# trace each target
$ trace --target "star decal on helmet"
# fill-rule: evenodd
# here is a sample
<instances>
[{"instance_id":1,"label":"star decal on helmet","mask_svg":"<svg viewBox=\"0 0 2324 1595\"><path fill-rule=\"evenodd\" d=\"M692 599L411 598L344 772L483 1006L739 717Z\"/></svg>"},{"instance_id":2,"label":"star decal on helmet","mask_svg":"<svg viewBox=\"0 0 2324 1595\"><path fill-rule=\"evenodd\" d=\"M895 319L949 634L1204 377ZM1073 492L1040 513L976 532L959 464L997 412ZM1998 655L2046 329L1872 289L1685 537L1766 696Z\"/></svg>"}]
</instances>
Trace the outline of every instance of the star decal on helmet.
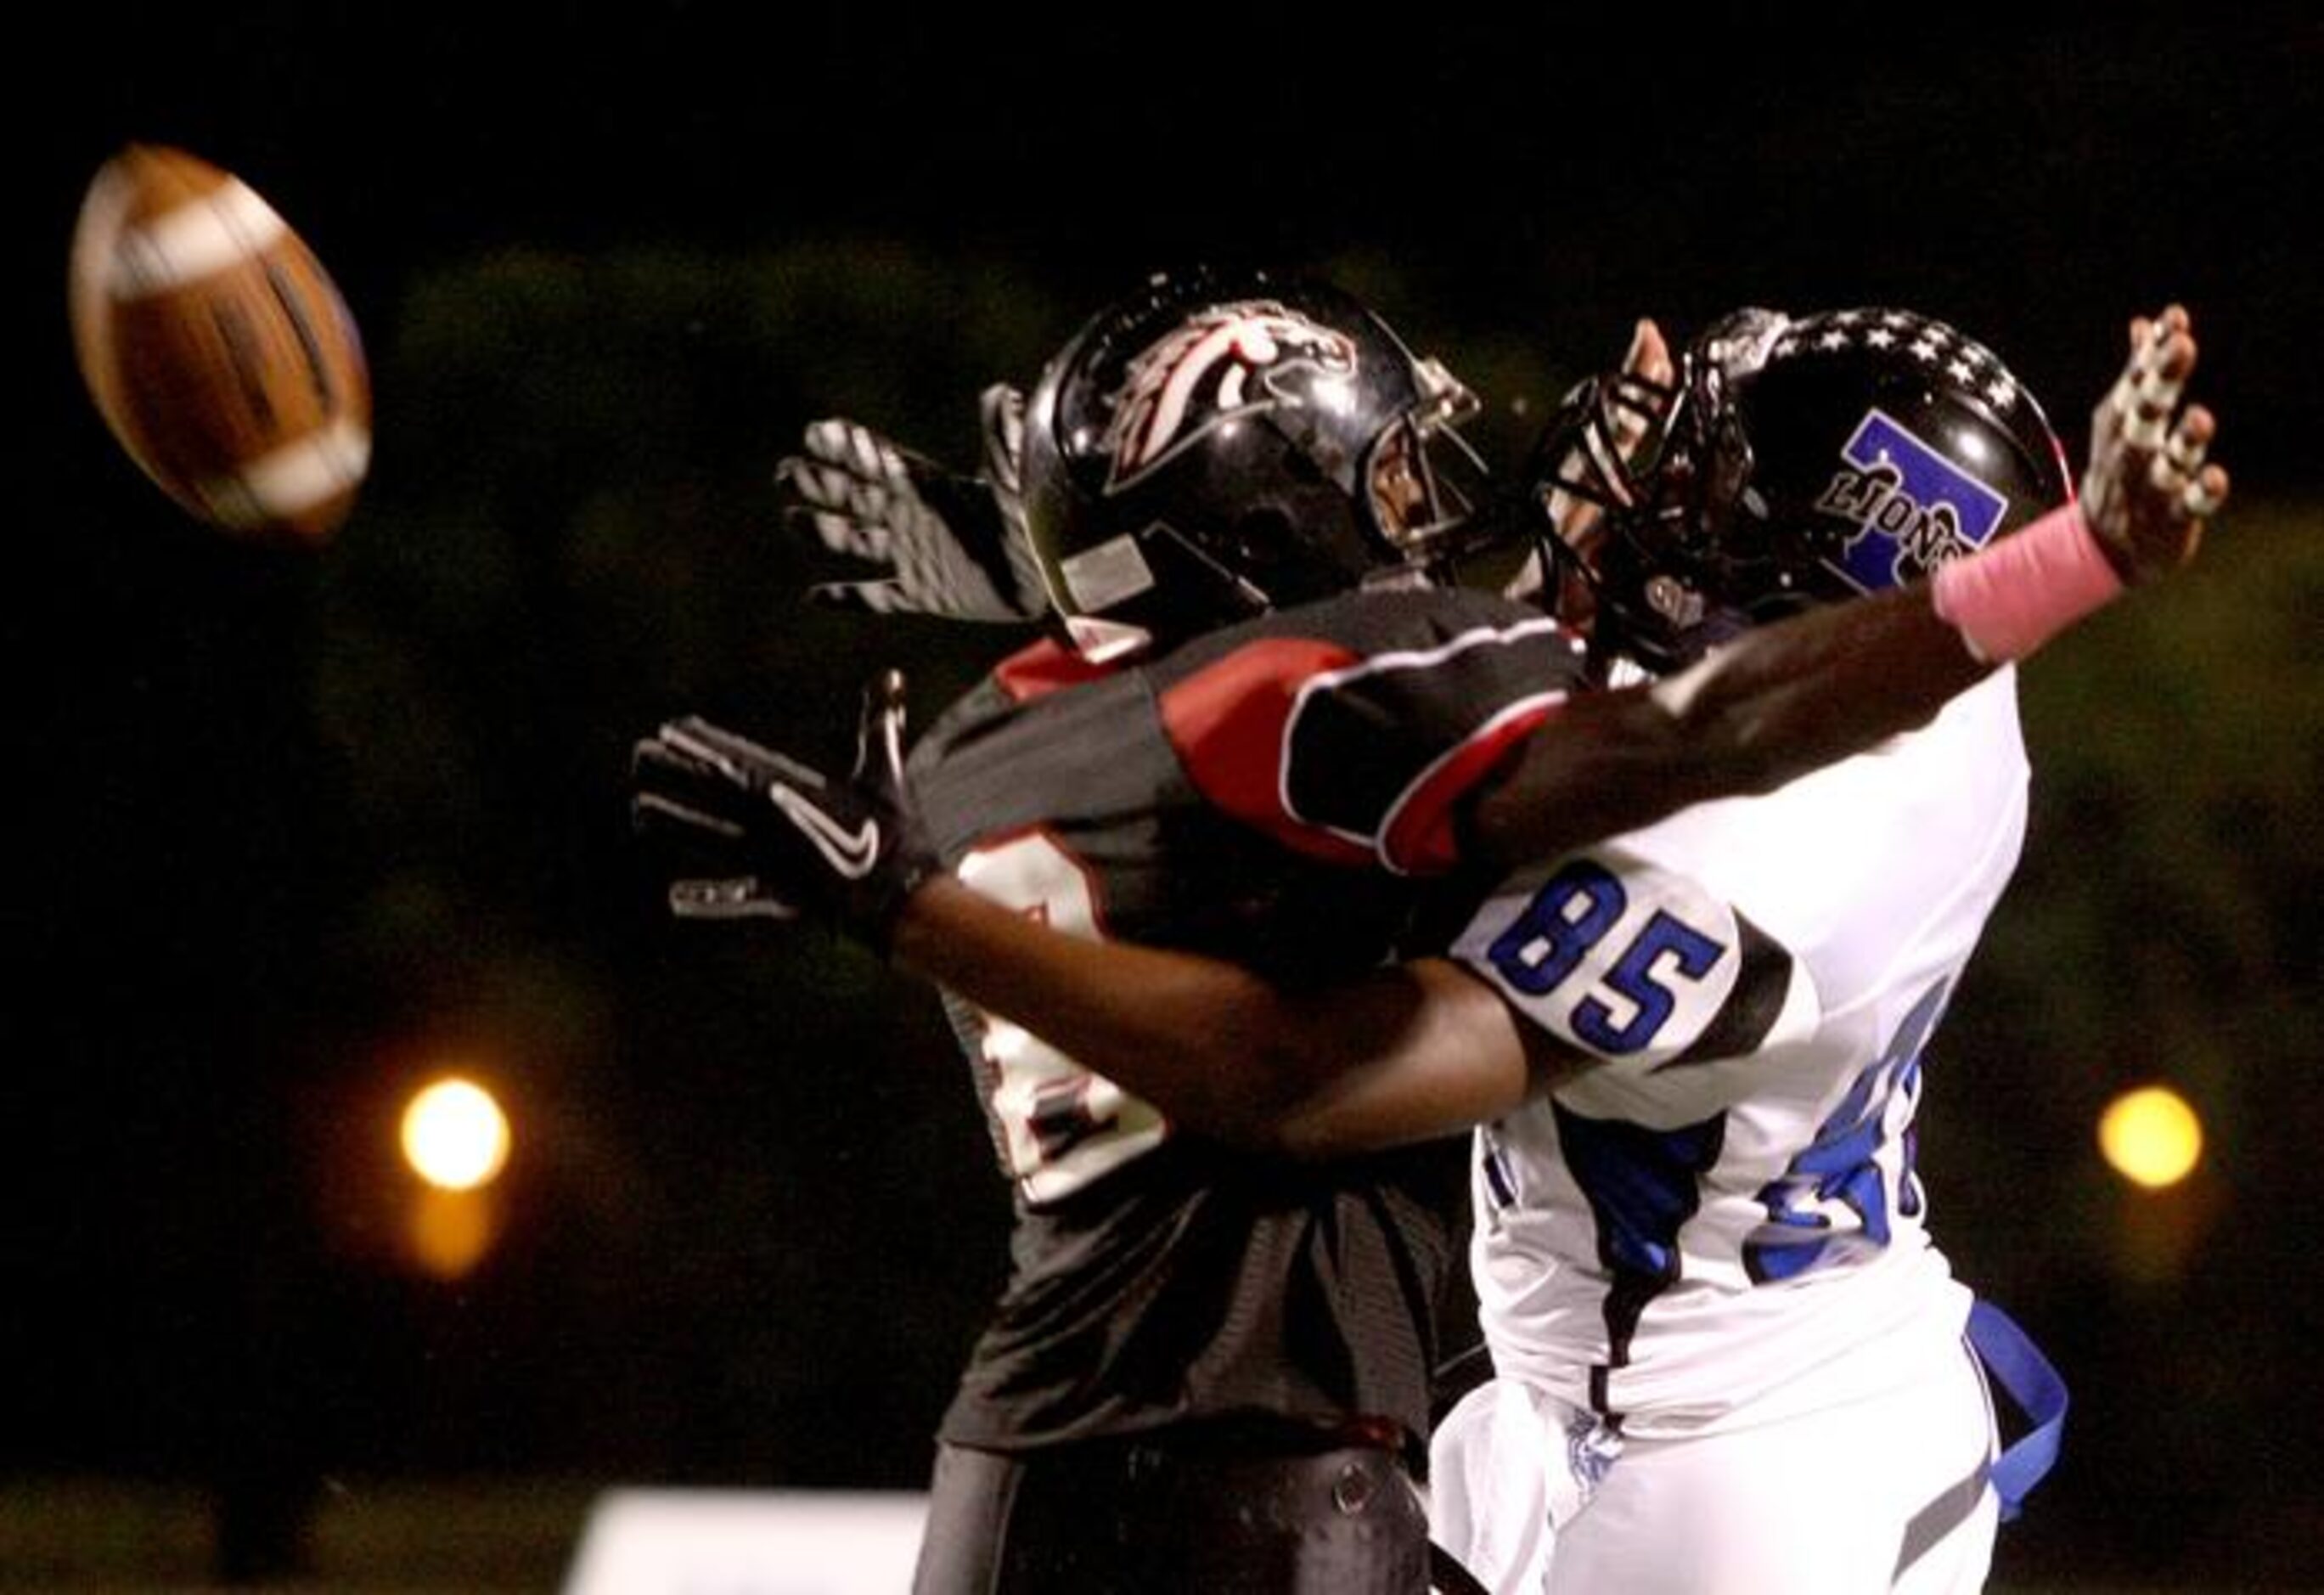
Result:
<instances>
[{"instance_id":1,"label":"star decal on helmet","mask_svg":"<svg viewBox=\"0 0 2324 1595\"><path fill-rule=\"evenodd\" d=\"M1851 309L1806 317L1791 325L1768 353L1771 361L1842 352L1856 347L1886 352L1904 339L1904 348L1919 364L1939 369L1955 383L1978 391L1986 402L2005 412L2020 401L2021 391L1993 352L1953 328L1907 311Z\"/></svg>"}]
</instances>

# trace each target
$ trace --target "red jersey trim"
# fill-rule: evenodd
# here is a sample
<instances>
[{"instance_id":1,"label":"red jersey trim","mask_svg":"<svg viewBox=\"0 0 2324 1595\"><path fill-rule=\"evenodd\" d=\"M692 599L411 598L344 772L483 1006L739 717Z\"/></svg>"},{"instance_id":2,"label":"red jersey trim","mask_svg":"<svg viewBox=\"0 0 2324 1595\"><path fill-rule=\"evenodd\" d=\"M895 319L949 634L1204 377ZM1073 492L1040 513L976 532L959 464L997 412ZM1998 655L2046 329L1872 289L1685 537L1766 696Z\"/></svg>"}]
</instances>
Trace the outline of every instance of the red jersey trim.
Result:
<instances>
[{"instance_id":1,"label":"red jersey trim","mask_svg":"<svg viewBox=\"0 0 2324 1595\"><path fill-rule=\"evenodd\" d=\"M1002 659L991 672L999 688L1014 703L1024 703L1076 685L1115 674L1117 667L1093 663L1074 649L1054 639L1043 639Z\"/></svg>"},{"instance_id":2,"label":"red jersey trim","mask_svg":"<svg viewBox=\"0 0 2324 1595\"><path fill-rule=\"evenodd\" d=\"M1381 830L1380 860L1395 872L1417 875L1444 873L1462 861L1453 809L1518 743L1554 715L1566 698L1561 692L1517 705L1455 749L1424 775L1398 804Z\"/></svg>"},{"instance_id":3,"label":"red jersey trim","mask_svg":"<svg viewBox=\"0 0 2324 1595\"><path fill-rule=\"evenodd\" d=\"M1360 867L1374 862L1370 848L1302 820L1286 806L1283 782L1288 730L1302 687L1320 673L1349 667L1363 657L1344 647L1305 638L1261 639L1231 652L1157 695L1162 728L1195 787L1213 806L1296 850L1340 864Z\"/></svg>"}]
</instances>

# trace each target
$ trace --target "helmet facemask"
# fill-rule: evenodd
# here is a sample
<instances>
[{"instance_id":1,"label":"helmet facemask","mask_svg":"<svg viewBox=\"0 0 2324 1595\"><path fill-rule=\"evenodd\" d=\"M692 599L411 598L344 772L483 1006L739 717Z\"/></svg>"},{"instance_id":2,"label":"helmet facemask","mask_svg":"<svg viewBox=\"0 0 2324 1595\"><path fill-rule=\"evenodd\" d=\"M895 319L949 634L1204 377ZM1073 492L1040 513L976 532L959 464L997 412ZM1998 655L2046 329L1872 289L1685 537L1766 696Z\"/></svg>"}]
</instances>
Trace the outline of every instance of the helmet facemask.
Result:
<instances>
[{"instance_id":1,"label":"helmet facemask","mask_svg":"<svg viewBox=\"0 0 2324 1595\"><path fill-rule=\"evenodd\" d=\"M1729 394L1724 367L1690 348L1669 384L1628 371L1587 379L1569 394L1541 446L1533 505L1545 569L1559 578L1561 617L1587 631L1600 663L1620 657L1657 673L1678 668L1749 622L1736 596L1752 586L1749 571L1765 558L1738 512L1751 475L1751 451Z\"/></svg>"},{"instance_id":2,"label":"helmet facemask","mask_svg":"<svg viewBox=\"0 0 2324 1595\"><path fill-rule=\"evenodd\" d=\"M1875 307L1792 317L1753 309L1720 319L1689 346L1668 388L1629 374L1598 378L1576 390L1545 445L1547 470L1536 470L1538 521L1569 533L1546 546L1565 563L1567 592L1581 594L1595 656L1660 673L1682 667L1739 631L1808 606L1897 585L2027 522L2070 496L2058 443L2035 401L1988 350L1944 324L1913 312Z\"/></svg>"}]
</instances>

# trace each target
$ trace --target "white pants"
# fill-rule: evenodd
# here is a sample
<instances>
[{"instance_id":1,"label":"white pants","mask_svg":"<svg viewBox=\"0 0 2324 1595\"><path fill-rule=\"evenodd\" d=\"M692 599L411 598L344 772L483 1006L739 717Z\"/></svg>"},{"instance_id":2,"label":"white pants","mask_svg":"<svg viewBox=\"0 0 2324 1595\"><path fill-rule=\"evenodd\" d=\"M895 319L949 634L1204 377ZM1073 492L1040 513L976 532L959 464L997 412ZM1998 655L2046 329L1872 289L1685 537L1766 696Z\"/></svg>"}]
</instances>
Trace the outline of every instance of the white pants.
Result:
<instances>
[{"instance_id":1,"label":"white pants","mask_svg":"<svg viewBox=\"0 0 2324 1595\"><path fill-rule=\"evenodd\" d=\"M1795 1390L1737 1414L1712 1432L1674 1438L1624 1436L1613 1455L1591 1435L1589 1415L1505 1379L1473 1391L1440 1426L1432 1446L1432 1535L1498 1595L1971 1595L1984 1587L1997 1527L1997 1501L1984 1475L1996 1446L1996 1428L1982 1374L1966 1345L1923 1336L1925 1343L1860 1348L1844 1361L1872 1355L1887 1359L1878 1394L1819 1406Z\"/></svg>"}]
</instances>

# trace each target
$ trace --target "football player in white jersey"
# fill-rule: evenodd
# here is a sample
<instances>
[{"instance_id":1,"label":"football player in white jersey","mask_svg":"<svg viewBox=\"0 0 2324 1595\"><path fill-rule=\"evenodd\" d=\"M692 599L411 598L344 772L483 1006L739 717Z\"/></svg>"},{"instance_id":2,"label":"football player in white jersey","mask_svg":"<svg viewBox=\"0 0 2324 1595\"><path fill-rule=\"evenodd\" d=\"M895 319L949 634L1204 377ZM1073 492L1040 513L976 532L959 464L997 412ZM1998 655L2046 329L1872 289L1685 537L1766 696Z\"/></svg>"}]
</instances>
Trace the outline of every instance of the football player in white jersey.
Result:
<instances>
[{"instance_id":1,"label":"football player in white jersey","mask_svg":"<svg viewBox=\"0 0 2324 1595\"><path fill-rule=\"evenodd\" d=\"M1757 798L1710 804L1506 882L1452 943L1452 962L1408 964L1330 1000L1269 991L1229 968L1124 947L1035 950L989 997L973 988L1011 945L1065 941L939 890L915 898L897 927L898 957L1014 1016L1176 1113L1222 1115L1211 1128L1316 1156L1490 1120L1478 1137L1476 1277L1496 1373L1442 1434L1434 1474L1440 1536L1497 1590L1974 1590L1982 1584L2008 1479L1993 1477L1997 1429L1970 1337L1974 1302L1927 1237L1911 1152L1923 1053L2017 857L2027 770L2006 667L1911 734ZM1786 610L1940 571L1937 606L1988 663L2020 658L2056 627L2025 595L2086 578L2042 562L2070 544L2049 535L2011 581L1942 581L1941 572L1994 569L1960 556L2029 521L2054 533L2061 500L2123 576L2153 574L2188 554L2227 491L2200 408L2173 415L2194 343L2177 309L2134 325L2132 369L2097 414L2082 506L2072 507L2054 438L1999 362L1949 327L1897 311L1737 318L1695 342L1672 384L1611 381L1582 400L1554 459L1584 461L1559 487L1596 509L1587 574L1600 659L1665 673L1682 699L1706 650ZM1291 1084L1222 1095L1171 1084L1266 1066ZM1643 435L1625 423L1644 397Z\"/></svg>"},{"instance_id":2,"label":"football player in white jersey","mask_svg":"<svg viewBox=\"0 0 2324 1595\"><path fill-rule=\"evenodd\" d=\"M1451 954L1526 1018L1595 1065L1478 1134L1472 1273L1495 1379L1463 1399L1437 1436L1437 1534L1487 1582L1501 1590L1977 1590L1985 1579L2002 1495L1987 1486L1996 1429L1968 1333L1974 1298L1929 1239L1912 1150L1924 1050L2020 856L2029 771L2006 668L1949 705L1928 728L1754 800L1712 803L1508 882L1455 939ZM1600 657L1661 671L1685 664L1726 629L1803 604L1895 585L2070 498L2061 453L2032 399L1987 351L1943 325L1895 311L1737 316L1699 340L1655 410L1639 469L1601 446L1635 383L1589 397L1580 425L1600 438L1569 489L1600 502L1591 584ZM1979 1332L2006 1338L2009 1323L1986 1309ZM2009 1339L1992 1356L2033 1355Z\"/></svg>"}]
</instances>

